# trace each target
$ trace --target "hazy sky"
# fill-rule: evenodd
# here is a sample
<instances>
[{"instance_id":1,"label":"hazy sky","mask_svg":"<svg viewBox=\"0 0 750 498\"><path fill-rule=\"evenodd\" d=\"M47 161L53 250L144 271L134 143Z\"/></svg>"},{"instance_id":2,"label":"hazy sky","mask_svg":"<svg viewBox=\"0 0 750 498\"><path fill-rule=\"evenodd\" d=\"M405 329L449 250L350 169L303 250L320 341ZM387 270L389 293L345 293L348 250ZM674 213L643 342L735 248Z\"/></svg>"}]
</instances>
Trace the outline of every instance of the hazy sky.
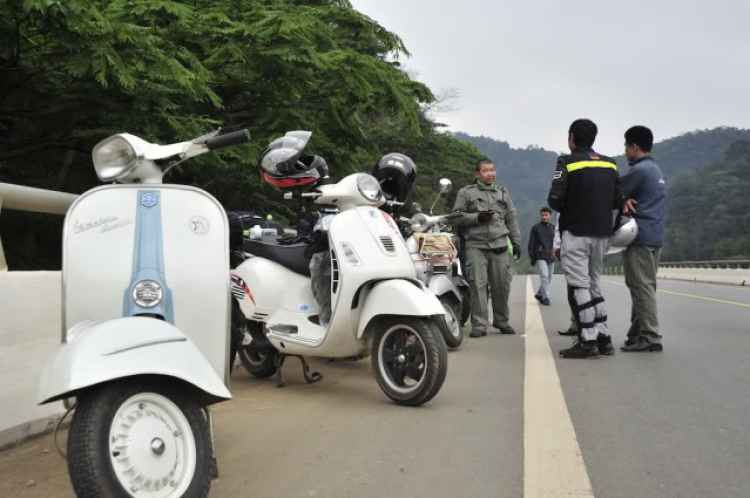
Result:
<instances>
[{"instance_id":1,"label":"hazy sky","mask_svg":"<svg viewBox=\"0 0 750 498\"><path fill-rule=\"evenodd\" d=\"M657 141L697 129L731 126L750 129L750 0L567 0L529 0L523 1L481 0L351 0L354 7L401 37L412 56L400 62L436 93L452 87L460 92L455 111L438 116L438 121L450 125L448 130L492 137L522 148L532 143L554 151L567 150L566 134L570 123L578 117L589 117L600 127L596 147L602 154L621 154L624 130L639 123L651 127Z\"/></svg>"}]
</instances>

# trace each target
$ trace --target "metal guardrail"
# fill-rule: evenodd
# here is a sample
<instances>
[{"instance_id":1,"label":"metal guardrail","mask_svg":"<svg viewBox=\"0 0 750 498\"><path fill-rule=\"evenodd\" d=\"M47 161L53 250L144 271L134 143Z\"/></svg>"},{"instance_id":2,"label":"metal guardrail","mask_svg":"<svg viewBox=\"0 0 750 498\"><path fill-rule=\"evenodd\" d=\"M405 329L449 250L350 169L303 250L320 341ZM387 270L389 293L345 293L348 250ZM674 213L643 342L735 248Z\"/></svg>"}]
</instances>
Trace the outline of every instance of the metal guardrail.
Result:
<instances>
[{"instance_id":1,"label":"metal guardrail","mask_svg":"<svg viewBox=\"0 0 750 498\"><path fill-rule=\"evenodd\" d=\"M68 209L78 196L73 194L22 186L4 183L0 183L0 215L2 208L6 209L26 211L61 215L65 215ZM0 272L9 270L8 268L1 240L0 241Z\"/></svg>"}]
</instances>

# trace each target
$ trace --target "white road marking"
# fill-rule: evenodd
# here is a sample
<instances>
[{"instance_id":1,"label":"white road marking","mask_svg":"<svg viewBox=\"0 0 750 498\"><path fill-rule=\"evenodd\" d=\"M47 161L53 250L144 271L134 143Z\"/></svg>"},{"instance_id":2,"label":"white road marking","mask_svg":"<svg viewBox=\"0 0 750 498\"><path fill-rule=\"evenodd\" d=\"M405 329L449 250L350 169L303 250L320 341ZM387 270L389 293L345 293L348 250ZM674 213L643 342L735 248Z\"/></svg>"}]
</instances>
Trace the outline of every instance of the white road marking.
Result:
<instances>
[{"instance_id":1,"label":"white road marking","mask_svg":"<svg viewBox=\"0 0 750 498\"><path fill-rule=\"evenodd\" d=\"M561 385L543 323L540 308L534 297L534 291L530 276L527 280L525 361L524 412L524 498L563 498L594 497L593 491L562 390Z\"/></svg>"}]
</instances>

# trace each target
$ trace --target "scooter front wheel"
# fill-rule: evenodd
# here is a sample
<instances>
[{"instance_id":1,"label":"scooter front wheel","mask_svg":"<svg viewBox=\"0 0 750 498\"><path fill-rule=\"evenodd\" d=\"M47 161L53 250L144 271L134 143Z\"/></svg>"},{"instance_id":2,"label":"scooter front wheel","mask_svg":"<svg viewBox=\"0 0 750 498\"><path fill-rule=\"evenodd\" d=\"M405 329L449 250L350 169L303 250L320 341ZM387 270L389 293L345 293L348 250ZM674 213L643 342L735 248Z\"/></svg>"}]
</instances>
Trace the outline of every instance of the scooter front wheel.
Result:
<instances>
[{"instance_id":1,"label":"scooter front wheel","mask_svg":"<svg viewBox=\"0 0 750 498\"><path fill-rule=\"evenodd\" d=\"M386 395L399 404L413 406L422 404L433 398L440 390L447 374L447 349L441 333L436 323L428 318L404 316L391 316L382 318L375 324L376 328L373 339L372 366L377 382Z\"/></svg>"},{"instance_id":2,"label":"scooter front wheel","mask_svg":"<svg viewBox=\"0 0 750 498\"><path fill-rule=\"evenodd\" d=\"M275 360L278 353L272 347L259 348L251 344L247 346L241 345L239 352L241 361L245 369L252 375L259 378L265 378L274 375L277 371Z\"/></svg>"},{"instance_id":3,"label":"scooter front wheel","mask_svg":"<svg viewBox=\"0 0 750 498\"><path fill-rule=\"evenodd\" d=\"M68 469L77 498L204 498L209 494L211 475L211 454L208 424L196 402L180 392L179 386L163 381L136 380L109 384L78 397L78 403L70 428L68 440Z\"/></svg>"}]
</instances>

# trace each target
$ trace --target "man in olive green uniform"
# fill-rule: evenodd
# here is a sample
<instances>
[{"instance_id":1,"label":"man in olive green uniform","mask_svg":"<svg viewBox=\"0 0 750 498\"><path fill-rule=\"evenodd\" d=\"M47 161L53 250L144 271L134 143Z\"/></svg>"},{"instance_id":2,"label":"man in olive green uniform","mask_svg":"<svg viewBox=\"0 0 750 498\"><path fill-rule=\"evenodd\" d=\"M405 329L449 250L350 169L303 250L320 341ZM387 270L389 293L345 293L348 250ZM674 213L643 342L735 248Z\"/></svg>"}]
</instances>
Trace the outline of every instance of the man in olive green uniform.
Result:
<instances>
[{"instance_id":1,"label":"man in olive green uniform","mask_svg":"<svg viewBox=\"0 0 750 498\"><path fill-rule=\"evenodd\" d=\"M487 284L489 280L492 299L493 317L493 326L497 328L504 334L515 334L514 329L509 324L509 311L508 304L509 286L508 235L510 239L514 258L520 258L521 235L516 220L516 210L507 189L503 186L495 184L495 167L491 160L485 158L479 161L475 169L476 183L460 190L452 211L466 213L456 223L461 229L466 241L467 255L467 278L470 282L472 305L472 330L469 337L480 337L486 335L488 326L488 307Z\"/></svg>"}]
</instances>

